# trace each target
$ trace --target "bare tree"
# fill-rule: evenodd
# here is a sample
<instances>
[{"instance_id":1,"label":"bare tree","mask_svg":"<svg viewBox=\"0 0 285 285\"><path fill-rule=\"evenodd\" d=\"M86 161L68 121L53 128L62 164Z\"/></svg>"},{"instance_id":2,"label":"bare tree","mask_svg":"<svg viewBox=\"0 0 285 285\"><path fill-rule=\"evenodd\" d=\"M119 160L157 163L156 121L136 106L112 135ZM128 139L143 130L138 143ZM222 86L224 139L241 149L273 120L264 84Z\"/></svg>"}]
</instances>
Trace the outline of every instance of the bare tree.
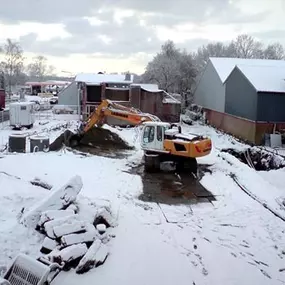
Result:
<instances>
[{"instance_id":1,"label":"bare tree","mask_svg":"<svg viewBox=\"0 0 285 285\"><path fill-rule=\"evenodd\" d=\"M44 80L46 76L51 75L54 71L55 68L51 65L48 65L48 63L47 58L41 55L39 55L33 58L33 62L28 65L27 68L27 69L29 76L35 78L40 81L40 82Z\"/></svg>"},{"instance_id":2,"label":"bare tree","mask_svg":"<svg viewBox=\"0 0 285 285\"><path fill-rule=\"evenodd\" d=\"M146 71L142 77L144 82L152 82L158 84L160 88L161 88L168 92L173 92L182 93L187 91L185 90L190 90L195 76L196 76L196 71L194 63L192 56L185 51L181 51L175 47L175 45L172 41L168 41L162 46L161 50L147 66Z\"/></svg>"},{"instance_id":3,"label":"bare tree","mask_svg":"<svg viewBox=\"0 0 285 285\"><path fill-rule=\"evenodd\" d=\"M275 43L267 46L263 52L263 55L265 59L269 59L284 60L285 58L285 51L283 46L279 43Z\"/></svg>"},{"instance_id":4,"label":"bare tree","mask_svg":"<svg viewBox=\"0 0 285 285\"><path fill-rule=\"evenodd\" d=\"M23 51L19 43L18 42L14 42L10 39L7 39L7 40L2 49L2 53L4 54L4 61L1 62L1 67L0 69L4 72L8 86L8 89L11 94L11 88L12 86L17 84L18 83L19 75L22 73L24 65L23 66L24 60Z\"/></svg>"},{"instance_id":5,"label":"bare tree","mask_svg":"<svg viewBox=\"0 0 285 285\"><path fill-rule=\"evenodd\" d=\"M264 47L262 43L256 40L252 37L245 34L240 34L236 39L232 40L229 44L225 44L221 42L214 43L210 43L206 45L201 47L195 52L193 57L195 58L197 68L199 72L198 79L205 67L208 61L209 57L221 57L244 58L267 59L285 59L285 51L283 46L279 43L275 43Z\"/></svg>"},{"instance_id":6,"label":"bare tree","mask_svg":"<svg viewBox=\"0 0 285 285\"><path fill-rule=\"evenodd\" d=\"M252 37L248 35L244 34L242 34L237 37L230 45L230 46L234 53L234 57L241 58L262 58L263 56L263 47L262 43L256 40Z\"/></svg>"},{"instance_id":7,"label":"bare tree","mask_svg":"<svg viewBox=\"0 0 285 285\"><path fill-rule=\"evenodd\" d=\"M195 58L198 70L202 70L206 65L209 58L210 57L229 57L233 55L229 53L228 46L222 43L223 42L218 42L216 43L210 43L199 48L198 49L194 56L194 58Z\"/></svg>"}]
</instances>

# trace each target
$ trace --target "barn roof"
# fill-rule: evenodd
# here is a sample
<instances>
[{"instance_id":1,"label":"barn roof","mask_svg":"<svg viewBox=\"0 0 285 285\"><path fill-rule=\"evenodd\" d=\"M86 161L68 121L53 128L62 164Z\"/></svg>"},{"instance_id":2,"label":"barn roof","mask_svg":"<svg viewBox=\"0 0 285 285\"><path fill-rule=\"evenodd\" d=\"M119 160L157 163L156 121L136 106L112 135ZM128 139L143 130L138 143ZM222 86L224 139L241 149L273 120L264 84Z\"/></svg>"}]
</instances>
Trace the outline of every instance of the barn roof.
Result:
<instances>
[{"instance_id":1,"label":"barn roof","mask_svg":"<svg viewBox=\"0 0 285 285\"><path fill-rule=\"evenodd\" d=\"M133 75L130 76L130 80L124 80L126 79L126 75L122 74L105 74L87 73L81 73L77 75L75 79L76 82L80 82L96 84L105 83L132 83L133 81Z\"/></svg>"},{"instance_id":2,"label":"barn roof","mask_svg":"<svg viewBox=\"0 0 285 285\"><path fill-rule=\"evenodd\" d=\"M211 61L221 80L224 83L235 67L236 66L248 66L254 66L256 67L255 71L258 72L257 67L266 67L266 66L274 68L279 67L285 67L285 61L283 60L277 60L255 59L246 59L236 58L216 57L210 57L209 61ZM284 73L284 77L285 79L285 75Z\"/></svg>"},{"instance_id":3,"label":"barn roof","mask_svg":"<svg viewBox=\"0 0 285 285\"><path fill-rule=\"evenodd\" d=\"M242 65L237 65L236 68L240 70L254 87L258 92L268 92L281 93L285 93L285 66L272 66Z\"/></svg>"}]
</instances>

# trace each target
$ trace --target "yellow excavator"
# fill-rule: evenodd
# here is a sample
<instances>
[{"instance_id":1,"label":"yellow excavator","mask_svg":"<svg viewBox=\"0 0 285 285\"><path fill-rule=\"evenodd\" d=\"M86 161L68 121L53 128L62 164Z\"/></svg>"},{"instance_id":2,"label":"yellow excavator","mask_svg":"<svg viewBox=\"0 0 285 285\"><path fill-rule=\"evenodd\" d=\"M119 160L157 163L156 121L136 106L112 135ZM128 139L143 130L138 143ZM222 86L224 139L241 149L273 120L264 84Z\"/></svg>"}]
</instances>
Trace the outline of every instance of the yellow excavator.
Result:
<instances>
[{"instance_id":1,"label":"yellow excavator","mask_svg":"<svg viewBox=\"0 0 285 285\"><path fill-rule=\"evenodd\" d=\"M197 174L197 162L196 158L208 155L211 151L212 147L212 143L210 138L197 135L182 134L181 127L177 124L171 124L167 122L162 122L157 116L141 112L141 111L131 107L127 107L110 100L103 100L101 103L89 117L84 121L79 129L77 134L70 138L70 145L74 146L79 143L83 136L93 127L100 127L105 123L107 118L110 117L122 120L136 126L142 125L142 135L140 139L140 143L144 153L145 170L149 172L160 170L160 162L171 161L175 163L177 169L183 169L187 165L190 169L192 173Z\"/></svg>"}]
</instances>

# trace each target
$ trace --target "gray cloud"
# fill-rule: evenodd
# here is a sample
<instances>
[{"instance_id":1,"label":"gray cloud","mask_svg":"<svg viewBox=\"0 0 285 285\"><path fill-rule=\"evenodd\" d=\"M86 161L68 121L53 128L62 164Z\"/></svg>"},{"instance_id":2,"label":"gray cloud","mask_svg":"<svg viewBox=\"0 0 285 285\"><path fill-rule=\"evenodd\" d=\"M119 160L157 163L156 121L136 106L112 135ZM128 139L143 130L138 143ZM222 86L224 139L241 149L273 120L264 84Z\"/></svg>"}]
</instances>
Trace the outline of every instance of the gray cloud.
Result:
<instances>
[{"instance_id":1,"label":"gray cloud","mask_svg":"<svg viewBox=\"0 0 285 285\"><path fill-rule=\"evenodd\" d=\"M20 41L25 51L57 56L67 56L71 54L87 54L87 56L110 55L117 57L128 57L136 53L151 54L157 52L163 43L156 37L155 26L172 26L183 23L193 22L198 25L196 32L205 25L218 24L234 24L236 28L238 25L253 22L258 22L265 18L267 14L261 13L250 16L242 14L236 6L232 5L230 0L180 0L176 2L172 0L85 0L71 2L70 0L51 0L47 1L41 0L13 0L11 1L2 1L0 12L0 21L12 23L25 21L47 23L61 23L65 25L65 29L71 36L67 38L56 38L46 41L39 41L36 34L29 34L21 37ZM114 21L114 12L116 8L132 10L136 13L132 16L125 18L121 25ZM200 45L209 43L204 39L195 39L178 45L178 47L194 50ZM83 17L95 17L101 21L101 25L93 26ZM111 44L106 44L102 39L102 35L111 39ZM138 25L141 19L145 20L146 26ZM263 35L268 38L273 35Z\"/></svg>"},{"instance_id":2,"label":"gray cloud","mask_svg":"<svg viewBox=\"0 0 285 285\"><path fill-rule=\"evenodd\" d=\"M67 56L71 54L84 54L97 56L95 54L111 54L116 57L128 57L133 54L139 53L152 54L159 51L163 42L158 39L154 28L150 26L141 26L136 15L125 18L122 24L118 25L108 11L105 13L101 13L99 18L106 21L99 26L94 26L84 19L71 19L64 22L65 28L72 36L65 38L58 37L47 41L38 41L36 34L29 34L21 37L20 42L24 50L36 53L42 53L55 56ZM195 39L182 44L178 44L178 47L194 50L202 44L208 43L205 39ZM102 35L112 40L110 43L105 43L102 39Z\"/></svg>"},{"instance_id":3,"label":"gray cloud","mask_svg":"<svg viewBox=\"0 0 285 285\"><path fill-rule=\"evenodd\" d=\"M232 4L230 0L181 0L177 1L169 0L102 0L82 0L78 1L62 0L51 0L47 1L43 0L12 0L8 1L1 1L0 18L1 22L13 23L23 21L47 23L56 23L65 21L71 19L97 15L100 9L110 9L115 8L128 9L138 12L138 16L142 16L146 13L150 13L153 15L147 17L150 24L159 25L174 25L174 24L192 21L200 23L210 21L215 22L256 21L257 19L251 16L246 17ZM259 19L262 19L260 14Z\"/></svg>"},{"instance_id":4,"label":"gray cloud","mask_svg":"<svg viewBox=\"0 0 285 285\"><path fill-rule=\"evenodd\" d=\"M2 0L1 2L0 17L0 21L7 23L13 23L23 21L46 23L56 23L68 18L91 16L96 8L101 6L103 1L97 0L82 0L78 1L62 0L15 0L6 1ZM111 0L105 0L106 3L113 1Z\"/></svg>"},{"instance_id":5,"label":"gray cloud","mask_svg":"<svg viewBox=\"0 0 285 285\"><path fill-rule=\"evenodd\" d=\"M281 29L279 30L269 30L260 32L250 33L254 36L263 40L265 39L268 40L277 40L277 41L284 38L285 33L285 29Z\"/></svg>"},{"instance_id":6,"label":"gray cloud","mask_svg":"<svg viewBox=\"0 0 285 285\"><path fill-rule=\"evenodd\" d=\"M40 53L40 52L51 55L64 56L74 53L84 54L103 53L107 53L127 55L140 52L151 53L157 51L162 43L158 40L153 29L146 27L140 26L137 18L135 16L126 18L120 26L112 19L100 26L92 26L87 20L79 19L65 22L66 30L73 35L67 38L54 38L48 41L38 41L34 33L21 37L20 41L24 49L31 52ZM105 36L111 39L111 44L106 44L99 36Z\"/></svg>"}]
</instances>

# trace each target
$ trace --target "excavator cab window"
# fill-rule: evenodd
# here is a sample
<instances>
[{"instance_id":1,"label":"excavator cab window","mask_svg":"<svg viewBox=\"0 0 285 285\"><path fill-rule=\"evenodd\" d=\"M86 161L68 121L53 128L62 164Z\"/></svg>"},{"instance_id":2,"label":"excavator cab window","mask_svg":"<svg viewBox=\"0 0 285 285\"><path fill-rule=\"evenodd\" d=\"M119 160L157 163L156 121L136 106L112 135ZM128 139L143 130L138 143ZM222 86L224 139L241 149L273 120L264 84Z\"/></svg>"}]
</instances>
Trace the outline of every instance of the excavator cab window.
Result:
<instances>
[{"instance_id":1,"label":"excavator cab window","mask_svg":"<svg viewBox=\"0 0 285 285\"><path fill-rule=\"evenodd\" d=\"M161 126L157 126L157 139L158 141L162 141L163 139L163 128L165 127Z\"/></svg>"},{"instance_id":2,"label":"excavator cab window","mask_svg":"<svg viewBox=\"0 0 285 285\"><path fill-rule=\"evenodd\" d=\"M144 130L143 136L143 140L145 143L149 143L154 141L155 129L155 127L153 126L146 126Z\"/></svg>"}]
</instances>

